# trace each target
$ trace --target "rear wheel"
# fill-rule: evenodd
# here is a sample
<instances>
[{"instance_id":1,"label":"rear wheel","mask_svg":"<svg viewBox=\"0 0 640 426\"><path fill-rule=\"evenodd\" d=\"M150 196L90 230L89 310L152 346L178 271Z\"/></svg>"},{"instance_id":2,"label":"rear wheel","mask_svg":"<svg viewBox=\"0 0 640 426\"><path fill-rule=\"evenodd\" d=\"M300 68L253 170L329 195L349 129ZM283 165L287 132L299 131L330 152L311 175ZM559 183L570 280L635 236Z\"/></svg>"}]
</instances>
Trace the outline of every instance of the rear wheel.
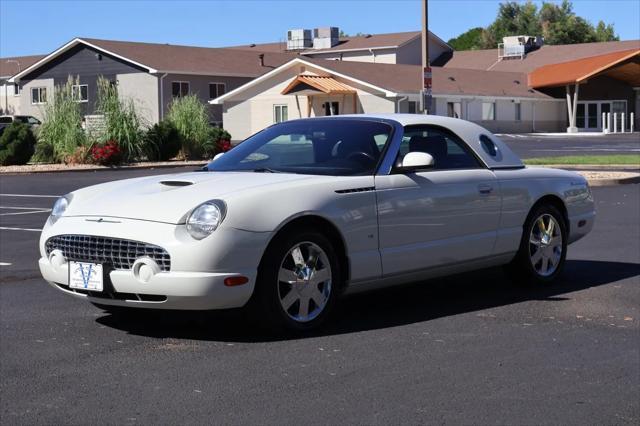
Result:
<instances>
[{"instance_id":1,"label":"rear wheel","mask_svg":"<svg viewBox=\"0 0 640 426\"><path fill-rule=\"evenodd\" d=\"M534 210L529 216L525 225L518 254L508 268L513 274L514 278L527 283L547 283L553 281L561 272L565 262L567 245L567 226L563 216L556 207L549 205L542 205Z\"/></svg>"},{"instance_id":2,"label":"rear wheel","mask_svg":"<svg viewBox=\"0 0 640 426\"><path fill-rule=\"evenodd\" d=\"M321 325L329 315L336 300L340 282L340 271L337 255L331 242L322 234L310 231L293 232L279 238L270 245L261 264L257 285L254 296L254 314L260 321L267 321L272 328L299 331L311 330Z\"/></svg>"}]
</instances>

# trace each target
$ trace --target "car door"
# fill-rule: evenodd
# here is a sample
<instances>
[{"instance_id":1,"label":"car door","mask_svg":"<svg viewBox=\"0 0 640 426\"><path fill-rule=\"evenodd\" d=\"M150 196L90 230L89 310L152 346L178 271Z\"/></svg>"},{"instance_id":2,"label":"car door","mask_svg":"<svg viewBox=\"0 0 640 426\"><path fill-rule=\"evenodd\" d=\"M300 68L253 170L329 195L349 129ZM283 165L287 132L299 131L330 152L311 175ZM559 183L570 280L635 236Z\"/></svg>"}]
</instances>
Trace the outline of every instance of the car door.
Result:
<instances>
[{"instance_id":1,"label":"car door","mask_svg":"<svg viewBox=\"0 0 640 426\"><path fill-rule=\"evenodd\" d=\"M404 173L398 169L390 174L376 176L377 203L379 226L379 242L383 271L386 276L468 261L490 256L493 251L500 215L500 199L499 188L494 173L485 167L464 142L454 134L440 127L419 125L406 127L403 139L398 152L398 162L407 153L413 151L429 153L435 159L433 168L422 171Z\"/></svg>"}]
</instances>

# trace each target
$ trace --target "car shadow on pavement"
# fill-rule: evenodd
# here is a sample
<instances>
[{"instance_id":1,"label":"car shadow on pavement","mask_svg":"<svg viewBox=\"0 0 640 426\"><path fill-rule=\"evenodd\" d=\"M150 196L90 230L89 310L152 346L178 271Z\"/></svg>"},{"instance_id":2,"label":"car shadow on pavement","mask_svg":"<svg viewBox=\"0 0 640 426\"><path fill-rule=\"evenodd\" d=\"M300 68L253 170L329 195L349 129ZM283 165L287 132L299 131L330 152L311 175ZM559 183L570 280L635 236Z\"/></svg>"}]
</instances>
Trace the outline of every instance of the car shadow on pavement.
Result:
<instances>
[{"instance_id":1,"label":"car shadow on pavement","mask_svg":"<svg viewBox=\"0 0 640 426\"><path fill-rule=\"evenodd\" d=\"M434 319L534 300L560 303L571 299L569 293L616 282L628 278L640 275L640 264L619 262L586 260L568 260L562 275L554 284L546 286L524 286L510 280L499 267L459 275L360 294L345 297L333 313L332 318L321 330L303 335L297 334L275 334L258 327L240 310L200 313L186 312L137 310L117 315L107 313L96 320L100 324L127 332L131 334L157 338L171 338L214 341L254 343L334 335L406 325Z\"/></svg>"}]
</instances>

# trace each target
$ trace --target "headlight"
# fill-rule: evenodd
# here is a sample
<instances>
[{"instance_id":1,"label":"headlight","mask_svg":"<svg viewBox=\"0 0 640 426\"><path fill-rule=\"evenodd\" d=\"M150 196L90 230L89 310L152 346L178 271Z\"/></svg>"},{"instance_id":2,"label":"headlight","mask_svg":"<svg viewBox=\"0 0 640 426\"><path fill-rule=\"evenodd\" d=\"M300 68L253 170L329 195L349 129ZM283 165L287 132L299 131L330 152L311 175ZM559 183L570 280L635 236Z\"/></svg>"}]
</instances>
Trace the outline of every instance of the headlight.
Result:
<instances>
[{"instance_id":1,"label":"headlight","mask_svg":"<svg viewBox=\"0 0 640 426\"><path fill-rule=\"evenodd\" d=\"M200 240L206 237L216 230L224 218L226 209L224 202L217 200L213 200L204 203L195 208L191 213L187 219L187 230L194 239Z\"/></svg>"},{"instance_id":2,"label":"headlight","mask_svg":"<svg viewBox=\"0 0 640 426\"><path fill-rule=\"evenodd\" d=\"M51 223L55 223L65 212L70 202L70 196L65 196L57 199L53 207L50 215Z\"/></svg>"}]
</instances>

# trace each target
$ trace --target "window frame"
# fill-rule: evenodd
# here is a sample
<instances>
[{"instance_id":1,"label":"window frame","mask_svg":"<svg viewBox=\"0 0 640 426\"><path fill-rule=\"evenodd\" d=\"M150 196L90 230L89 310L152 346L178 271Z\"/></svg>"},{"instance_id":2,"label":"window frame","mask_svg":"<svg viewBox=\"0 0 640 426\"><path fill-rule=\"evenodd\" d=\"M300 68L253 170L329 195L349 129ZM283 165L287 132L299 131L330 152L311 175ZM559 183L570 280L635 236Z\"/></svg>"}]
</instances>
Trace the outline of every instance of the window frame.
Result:
<instances>
[{"instance_id":1,"label":"window frame","mask_svg":"<svg viewBox=\"0 0 640 426\"><path fill-rule=\"evenodd\" d=\"M32 87L30 88L31 100L31 105L42 105L47 104L47 87L45 86L38 86L36 87ZM37 90L38 96L38 100L36 103L34 100L34 90ZM42 101L42 95L44 89L44 101Z\"/></svg>"},{"instance_id":2,"label":"window frame","mask_svg":"<svg viewBox=\"0 0 640 426\"><path fill-rule=\"evenodd\" d=\"M521 104L520 102L516 102L515 104L514 102L514 121L519 122L523 121L522 120L522 109Z\"/></svg>"},{"instance_id":3,"label":"window frame","mask_svg":"<svg viewBox=\"0 0 640 426\"><path fill-rule=\"evenodd\" d=\"M72 99L74 102L81 103L86 103L89 101L88 84L73 84L71 88ZM87 96L85 100L81 98L82 91L81 89L83 86L86 87L86 92ZM78 92L80 95L80 99L75 99L74 92L74 88L78 88Z\"/></svg>"},{"instance_id":4,"label":"window frame","mask_svg":"<svg viewBox=\"0 0 640 426\"><path fill-rule=\"evenodd\" d=\"M407 110L409 114L418 114L419 112L419 103L420 102L416 101L409 100L407 106ZM414 112L411 112L411 108L412 104L414 108Z\"/></svg>"},{"instance_id":5,"label":"window frame","mask_svg":"<svg viewBox=\"0 0 640 426\"><path fill-rule=\"evenodd\" d=\"M395 155L392 168L389 174L405 174L407 172L398 167L401 151L402 144L407 132L416 131L436 131L441 133L458 145L461 149L475 161L478 167L454 168L438 168L434 163L434 167L427 169L417 171L414 173L433 172L442 172L463 171L485 169L489 169L489 167L481 157L466 143L464 139L448 128L436 125L426 124L414 124L404 126L400 142L397 146L397 151Z\"/></svg>"},{"instance_id":6,"label":"window frame","mask_svg":"<svg viewBox=\"0 0 640 426\"><path fill-rule=\"evenodd\" d=\"M171 92L172 98L181 98L187 96L191 94L190 83L189 81L180 80L176 80L171 82L172 86L171 87ZM174 84L178 84L179 86L179 93L176 97L173 90ZM187 85L187 90L186 94L182 94L182 87L183 83Z\"/></svg>"},{"instance_id":7,"label":"window frame","mask_svg":"<svg viewBox=\"0 0 640 426\"><path fill-rule=\"evenodd\" d=\"M227 93L226 90L226 83L221 82L217 82L213 81L215 82L210 82L208 83L209 93L209 100L212 100L223 95ZM217 96L215 97L211 97L211 89L212 85L216 85L216 90ZM217 86L222 86L222 92L221 94Z\"/></svg>"},{"instance_id":8,"label":"window frame","mask_svg":"<svg viewBox=\"0 0 640 426\"><path fill-rule=\"evenodd\" d=\"M15 97L17 97L21 96L22 92L22 88L18 83L14 83L13 86L13 96Z\"/></svg>"},{"instance_id":9,"label":"window frame","mask_svg":"<svg viewBox=\"0 0 640 426\"><path fill-rule=\"evenodd\" d=\"M482 116L482 121L496 121L497 119L497 102L495 101L483 101L482 104L482 112L481 110ZM492 105L492 109L493 115L492 113L492 118L488 119L485 119L485 113L484 109L485 105Z\"/></svg>"},{"instance_id":10,"label":"window frame","mask_svg":"<svg viewBox=\"0 0 640 426\"><path fill-rule=\"evenodd\" d=\"M273 119L275 124L281 123L289 120L288 117L288 104L274 104L273 107ZM283 115L282 113L284 107L286 110L286 115L287 115L286 119L283 119ZM280 109L280 121L278 121L278 109Z\"/></svg>"},{"instance_id":11,"label":"window frame","mask_svg":"<svg viewBox=\"0 0 640 426\"><path fill-rule=\"evenodd\" d=\"M462 119L462 102L460 101L447 101L447 117L454 118ZM460 106L459 107L459 116L455 118L456 110L456 105ZM451 111L454 115L450 115L450 108L451 106Z\"/></svg>"}]
</instances>

